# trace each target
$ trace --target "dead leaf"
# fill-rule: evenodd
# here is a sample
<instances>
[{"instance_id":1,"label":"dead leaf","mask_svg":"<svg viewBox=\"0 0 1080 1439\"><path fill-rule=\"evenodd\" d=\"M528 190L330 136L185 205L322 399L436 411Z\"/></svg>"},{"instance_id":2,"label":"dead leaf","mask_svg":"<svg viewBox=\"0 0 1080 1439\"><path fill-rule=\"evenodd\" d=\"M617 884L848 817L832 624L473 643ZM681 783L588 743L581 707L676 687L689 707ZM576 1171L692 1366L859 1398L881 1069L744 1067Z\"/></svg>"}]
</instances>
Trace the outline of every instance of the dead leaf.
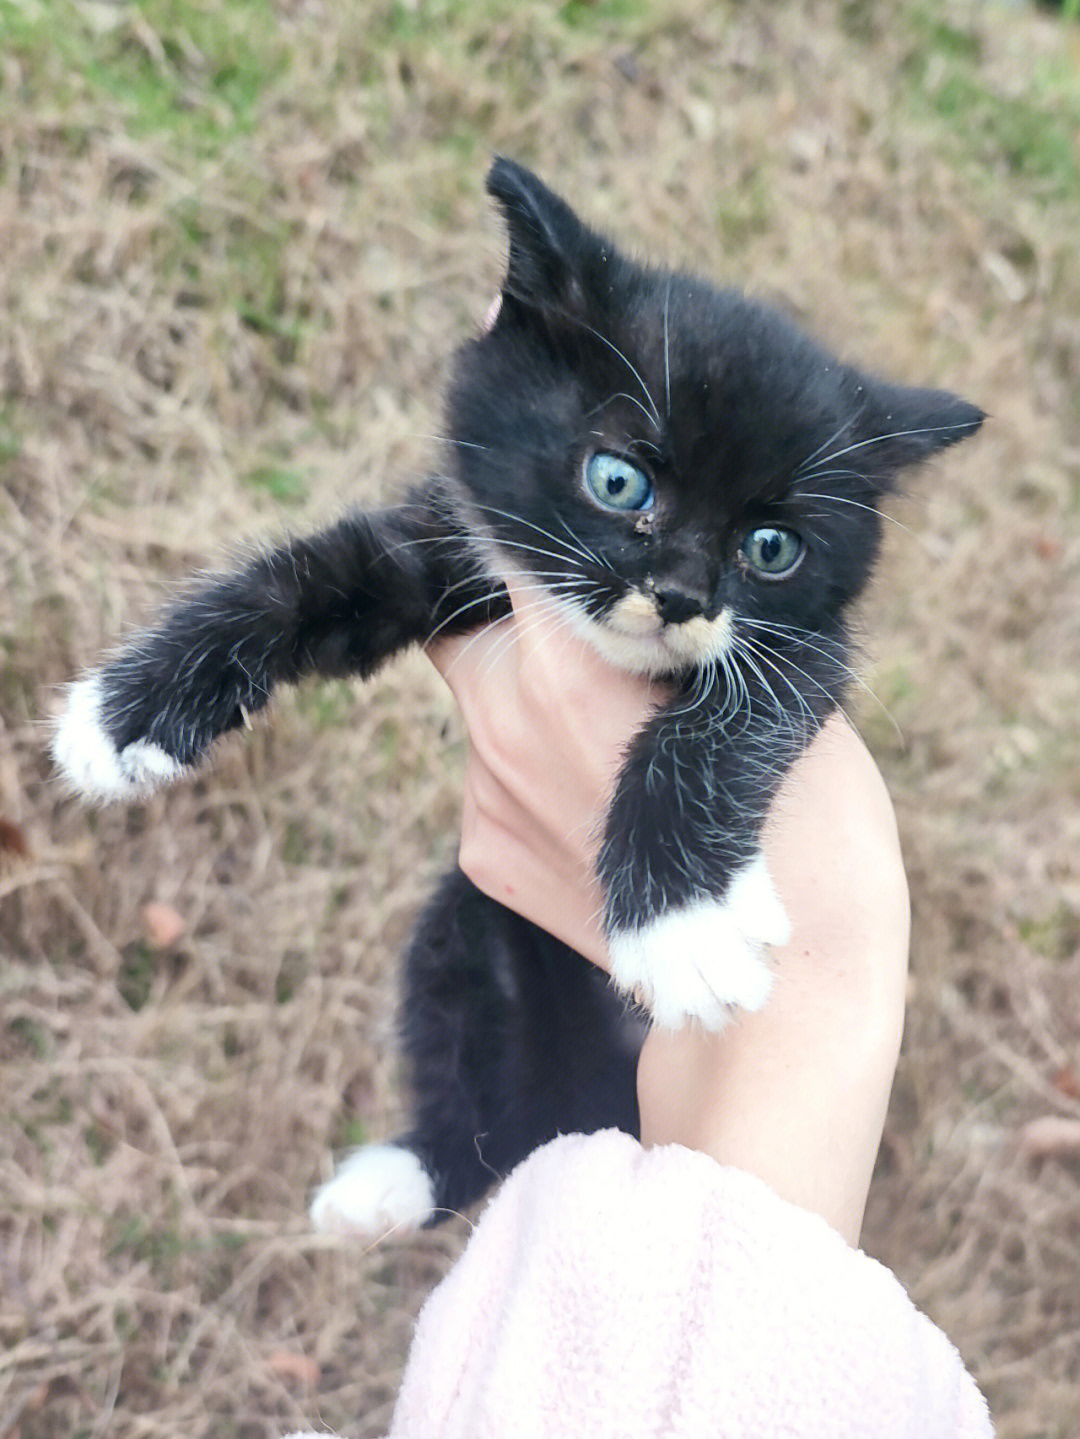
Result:
<instances>
[{"instance_id":1,"label":"dead leaf","mask_svg":"<svg viewBox=\"0 0 1080 1439\"><path fill-rule=\"evenodd\" d=\"M320 1367L315 1360L307 1356L287 1351L277 1351L268 1358L268 1367L277 1377L285 1381L291 1381L312 1389L317 1388L321 1377Z\"/></svg>"},{"instance_id":2,"label":"dead leaf","mask_svg":"<svg viewBox=\"0 0 1080 1439\"><path fill-rule=\"evenodd\" d=\"M1021 1151L1029 1158L1062 1157L1080 1154L1080 1120L1063 1116L1047 1115L1030 1121L1022 1127L1020 1134Z\"/></svg>"},{"instance_id":3,"label":"dead leaf","mask_svg":"<svg viewBox=\"0 0 1080 1439\"><path fill-rule=\"evenodd\" d=\"M186 931L186 923L182 916L171 906L162 902L150 901L143 906L142 916L147 943L154 949L167 949L177 944Z\"/></svg>"},{"instance_id":4,"label":"dead leaf","mask_svg":"<svg viewBox=\"0 0 1080 1439\"><path fill-rule=\"evenodd\" d=\"M1041 559L1049 563L1055 563L1061 560L1064 554L1064 545L1060 538L1043 533L1039 533L1033 540L1033 545L1036 555Z\"/></svg>"},{"instance_id":5,"label":"dead leaf","mask_svg":"<svg viewBox=\"0 0 1080 1439\"><path fill-rule=\"evenodd\" d=\"M0 816L0 855L7 854L26 860L31 859L31 847L23 829L16 823Z\"/></svg>"},{"instance_id":6,"label":"dead leaf","mask_svg":"<svg viewBox=\"0 0 1080 1439\"><path fill-rule=\"evenodd\" d=\"M1051 1083L1059 1092L1072 1099L1080 1099L1080 1078L1075 1067L1071 1064L1066 1064L1051 1077Z\"/></svg>"}]
</instances>

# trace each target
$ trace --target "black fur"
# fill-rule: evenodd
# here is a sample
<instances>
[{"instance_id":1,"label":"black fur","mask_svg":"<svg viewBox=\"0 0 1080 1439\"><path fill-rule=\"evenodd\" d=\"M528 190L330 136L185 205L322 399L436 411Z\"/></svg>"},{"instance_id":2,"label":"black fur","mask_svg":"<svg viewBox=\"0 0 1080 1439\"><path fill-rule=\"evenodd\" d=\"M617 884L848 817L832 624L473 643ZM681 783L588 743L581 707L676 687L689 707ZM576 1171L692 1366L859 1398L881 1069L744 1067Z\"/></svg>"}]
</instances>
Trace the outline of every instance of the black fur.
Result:
<instances>
[{"instance_id":1,"label":"black fur","mask_svg":"<svg viewBox=\"0 0 1080 1439\"><path fill-rule=\"evenodd\" d=\"M667 634L685 620L730 616L738 643L719 661L649 661L674 681L675 698L633 741L608 818L600 862L610 933L629 933L702 897L722 899L735 872L756 854L761 820L786 770L841 697L847 671L846 608L865 586L880 543L878 504L899 471L976 430L982 413L945 392L891 386L836 359L770 309L693 277L633 265L521 166L498 159L487 181L509 227L509 267L494 327L459 349L448 404L450 447L443 471L391 510L349 516L323 533L293 542L201 587L101 671L103 725L118 751L146 739L186 766L266 701L275 685L313 675L369 674L396 652L441 630L469 629L507 610L501 577L512 566L599 631L626 595L654 596ZM637 1125L633 1075L642 1027L588 964L549 936L483 897L457 872L445 880L418 929L407 964L403 1027L416 1097L416 1127L406 1139L435 1178L439 1205L456 1209L555 1131ZM583 468L596 451L629 459L652 481L653 507L625 512L603 507L585 488ZM765 578L748 564L742 546L750 530L767 525L797 533L803 559L786 579Z\"/></svg>"},{"instance_id":2,"label":"black fur","mask_svg":"<svg viewBox=\"0 0 1080 1439\"><path fill-rule=\"evenodd\" d=\"M636 1064L646 1026L642 1017L615 994L602 972L558 940L478 891L458 869L446 876L420 920L406 960L400 1031L414 1096L414 1129L397 1141L416 1152L432 1178L439 1209L454 1212L472 1203L523 1157L560 1132L591 1132L613 1126L637 1134Z\"/></svg>"}]
</instances>

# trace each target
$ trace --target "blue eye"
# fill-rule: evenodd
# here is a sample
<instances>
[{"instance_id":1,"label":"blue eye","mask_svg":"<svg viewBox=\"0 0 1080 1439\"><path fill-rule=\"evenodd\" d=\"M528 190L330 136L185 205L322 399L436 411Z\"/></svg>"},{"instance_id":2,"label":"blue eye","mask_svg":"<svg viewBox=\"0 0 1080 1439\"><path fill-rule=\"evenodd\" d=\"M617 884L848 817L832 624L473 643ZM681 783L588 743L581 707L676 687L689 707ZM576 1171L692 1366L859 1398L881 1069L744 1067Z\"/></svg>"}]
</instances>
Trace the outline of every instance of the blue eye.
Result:
<instances>
[{"instance_id":1,"label":"blue eye","mask_svg":"<svg viewBox=\"0 0 1080 1439\"><path fill-rule=\"evenodd\" d=\"M758 574L768 578L784 578L796 568L804 553L804 545L800 535L788 529L772 526L761 526L750 531L743 540L740 550L747 562Z\"/></svg>"},{"instance_id":2,"label":"blue eye","mask_svg":"<svg viewBox=\"0 0 1080 1439\"><path fill-rule=\"evenodd\" d=\"M589 457L585 465L585 480L590 491L597 501L606 508L623 511L643 511L652 508L654 498L651 481L643 471L625 459L610 453L598 452Z\"/></svg>"}]
</instances>

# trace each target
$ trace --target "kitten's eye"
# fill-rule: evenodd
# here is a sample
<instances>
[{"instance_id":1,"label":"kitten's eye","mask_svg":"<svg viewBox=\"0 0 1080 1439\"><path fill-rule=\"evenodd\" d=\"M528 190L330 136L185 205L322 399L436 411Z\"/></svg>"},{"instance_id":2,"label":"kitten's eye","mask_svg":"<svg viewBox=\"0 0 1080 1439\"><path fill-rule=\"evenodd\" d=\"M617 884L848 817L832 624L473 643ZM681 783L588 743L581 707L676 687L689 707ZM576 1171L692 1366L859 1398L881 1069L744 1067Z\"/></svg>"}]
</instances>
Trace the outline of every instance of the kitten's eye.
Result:
<instances>
[{"instance_id":1,"label":"kitten's eye","mask_svg":"<svg viewBox=\"0 0 1080 1439\"><path fill-rule=\"evenodd\" d=\"M795 569L804 554L804 545L800 536L789 529L771 526L761 526L753 530L745 537L740 548L742 554L752 568L765 578L784 578Z\"/></svg>"},{"instance_id":2,"label":"kitten's eye","mask_svg":"<svg viewBox=\"0 0 1080 1439\"><path fill-rule=\"evenodd\" d=\"M645 473L627 460L609 453L599 452L590 456L585 465L585 479L590 491L600 504L607 508L624 511L641 511L651 509L654 499L651 481Z\"/></svg>"}]
</instances>

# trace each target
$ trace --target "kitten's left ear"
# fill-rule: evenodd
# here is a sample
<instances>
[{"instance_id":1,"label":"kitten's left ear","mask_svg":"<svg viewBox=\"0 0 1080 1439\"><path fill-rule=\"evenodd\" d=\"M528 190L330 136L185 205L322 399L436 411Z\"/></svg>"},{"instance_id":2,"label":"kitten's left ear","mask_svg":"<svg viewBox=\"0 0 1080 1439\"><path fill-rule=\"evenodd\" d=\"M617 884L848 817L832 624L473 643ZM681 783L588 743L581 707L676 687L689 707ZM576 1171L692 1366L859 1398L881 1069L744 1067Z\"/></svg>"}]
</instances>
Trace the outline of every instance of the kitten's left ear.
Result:
<instances>
[{"instance_id":1,"label":"kitten's left ear","mask_svg":"<svg viewBox=\"0 0 1080 1439\"><path fill-rule=\"evenodd\" d=\"M880 384L875 387L872 427L860 446L866 469L886 486L897 472L924 461L939 451L975 433L986 417L982 410L947 391Z\"/></svg>"},{"instance_id":2,"label":"kitten's left ear","mask_svg":"<svg viewBox=\"0 0 1080 1439\"><path fill-rule=\"evenodd\" d=\"M487 178L487 191L500 203L509 233L509 267L503 288L504 296L525 306L559 314L578 314L586 307L582 277L589 253L599 242L562 199L549 190L534 174L511 160L499 156L493 164Z\"/></svg>"}]
</instances>

